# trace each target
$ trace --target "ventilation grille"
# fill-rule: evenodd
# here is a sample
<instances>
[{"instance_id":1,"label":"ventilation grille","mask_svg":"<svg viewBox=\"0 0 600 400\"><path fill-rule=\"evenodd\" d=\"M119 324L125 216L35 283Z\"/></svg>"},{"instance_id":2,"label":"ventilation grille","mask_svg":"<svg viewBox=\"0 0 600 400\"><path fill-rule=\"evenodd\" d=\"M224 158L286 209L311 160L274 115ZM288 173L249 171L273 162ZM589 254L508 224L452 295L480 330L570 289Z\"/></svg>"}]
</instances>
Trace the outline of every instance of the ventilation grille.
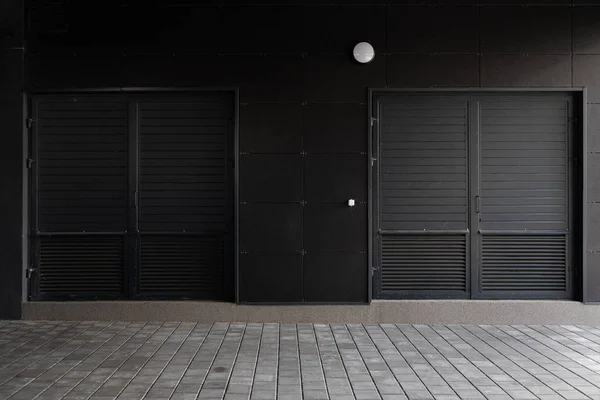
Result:
<instances>
[{"instance_id":1,"label":"ventilation grille","mask_svg":"<svg viewBox=\"0 0 600 400\"><path fill-rule=\"evenodd\" d=\"M112 232L125 230L127 170L127 103L104 102L89 102L82 98L80 102L39 102L38 148L39 154L39 230L44 231L72 232L95 231Z\"/></svg>"},{"instance_id":2,"label":"ventilation grille","mask_svg":"<svg viewBox=\"0 0 600 400\"><path fill-rule=\"evenodd\" d=\"M482 240L482 291L567 291L567 248L565 235L534 235L488 236L483 235Z\"/></svg>"},{"instance_id":3,"label":"ventilation grille","mask_svg":"<svg viewBox=\"0 0 600 400\"><path fill-rule=\"evenodd\" d=\"M140 230L145 231L192 231L197 232L224 231L226 222L227 170L226 158L227 154L227 109L223 96L212 99L207 97L204 102L140 103L140 134L141 139L140 164Z\"/></svg>"},{"instance_id":4,"label":"ventilation grille","mask_svg":"<svg viewBox=\"0 0 600 400\"><path fill-rule=\"evenodd\" d=\"M467 249L465 236L420 235L402 236L382 236L382 263L381 270L383 291L466 291L466 259Z\"/></svg>"},{"instance_id":5,"label":"ventilation grille","mask_svg":"<svg viewBox=\"0 0 600 400\"><path fill-rule=\"evenodd\" d=\"M222 237L215 237L184 235L162 236L141 236L140 291L142 295L172 295L180 297L184 296L197 298L216 299L221 298L223 294L224 256L224 242Z\"/></svg>"},{"instance_id":6,"label":"ventilation grille","mask_svg":"<svg viewBox=\"0 0 600 400\"><path fill-rule=\"evenodd\" d=\"M62 236L58 237L40 237L40 294L87 295L122 295L124 291L124 244L122 237L93 236Z\"/></svg>"}]
</instances>

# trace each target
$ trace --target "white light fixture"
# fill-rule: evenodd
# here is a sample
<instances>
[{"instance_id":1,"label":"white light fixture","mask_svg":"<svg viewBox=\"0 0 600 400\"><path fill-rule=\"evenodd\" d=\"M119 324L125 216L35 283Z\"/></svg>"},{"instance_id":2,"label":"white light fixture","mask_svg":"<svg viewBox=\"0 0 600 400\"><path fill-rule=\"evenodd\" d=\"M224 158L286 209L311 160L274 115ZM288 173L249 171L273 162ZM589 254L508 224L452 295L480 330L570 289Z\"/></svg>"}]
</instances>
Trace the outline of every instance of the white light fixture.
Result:
<instances>
[{"instance_id":1,"label":"white light fixture","mask_svg":"<svg viewBox=\"0 0 600 400\"><path fill-rule=\"evenodd\" d=\"M375 52L373 47L370 43L366 42L361 42L356 44L353 50L353 55L357 62L362 63L362 64L371 62L375 56Z\"/></svg>"}]
</instances>

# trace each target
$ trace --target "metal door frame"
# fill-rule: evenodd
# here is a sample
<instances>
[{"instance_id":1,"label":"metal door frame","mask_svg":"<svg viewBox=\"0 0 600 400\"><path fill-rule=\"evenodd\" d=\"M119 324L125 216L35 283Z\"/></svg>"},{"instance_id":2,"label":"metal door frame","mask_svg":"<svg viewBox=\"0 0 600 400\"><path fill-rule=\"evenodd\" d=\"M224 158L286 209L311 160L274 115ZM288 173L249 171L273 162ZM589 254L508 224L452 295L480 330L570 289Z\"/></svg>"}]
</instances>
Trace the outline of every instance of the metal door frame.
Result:
<instances>
[{"instance_id":1,"label":"metal door frame","mask_svg":"<svg viewBox=\"0 0 600 400\"><path fill-rule=\"evenodd\" d=\"M26 189L27 215L24 230L27 234L27 246L25 250L29 263L23 267L28 269L37 263L39 246L37 246L38 196L37 192L38 188L37 146L38 134L36 121L37 115L36 105L39 98L75 95L80 96L112 95L123 98L130 102L137 96L149 97L153 95L160 96L191 96L195 93L199 94L209 92L230 93L234 101L230 108L233 113L231 145L233 164L231 173L233 194L232 221L233 228L231 246L225 245L225 250L234 254L225 254L224 259L230 258L232 262L225 272L233 281L227 283L227 275L224 284L228 297L225 301L235 303L238 299L239 245L239 87L200 87L178 88L152 87L108 87L106 88L55 89L37 90L26 93L27 120L32 122L26 127L29 146L24 148L23 161L28 168L29 159L34 160L33 165L26 173L29 182ZM132 220L131 213L136 212L129 209L134 199L129 183L133 174L137 174L137 170L132 171L131 164L138 164L138 160L131 161L130 156L138 153L137 128L132 131L133 123L129 114L129 128L127 142L128 187L126 220L128 228ZM90 295L76 296L39 295L39 274L27 272L27 301L80 300L96 300L100 297ZM134 295L137 273L139 265L136 261L134 268L125 266L124 294L119 296L103 296L102 299L135 300L139 295ZM126 265L130 256L136 254L130 248L129 232L124 233L124 255ZM153 296L152 299L160 300L162 296ZM130 135L136 135L136 140L131 140Z\"/></svg>"},{"instance_id":2,"label":"metal door frame","mask_svg":"<svg viewBox=\"0 0 600 400\"><path fill-rule=\"evenodd\" d=\"M465 94L477 96L502 93L506 94L515 93L539 94L544 93L568 93L573 95L574 105L579 104L581 109L575 110L576 114L581 116L581 123L575 126L572 136L580 134L582 148L572 149L573 153L581 152L581 160L581 186L580 200L578 204L574 202L571 208L571 220L579 214L581 221L575 221L573 228L579 228L581 236L578 243L572 242L570 250L571 263L577 260L580 265L575 266L581 273L578 277L578 281L574 281L575 273L571 275L572 296L576 296L576 288L585 284L588 272L586 250L588 224L587 217L587 87L552 87L498 88L467 87L457 88L368 88L368 152L369 158L368 169L369 220L368 229L368 258L369 300L390 298L399 299L399 297L381 296L380 281L379 250L378 252L379 238L376 227L377 221L375 214L378 210L379 198L376 185L379 172L378 154L379 138L378 112L375 108L378 96L400 94L431 95L448 93ZM474 267L476 259L479 255L475 244L480 235L471 233L468 244L471 248L467 255L470 260L467 270L467 280L469 299L479 299L476 292L479 275L478 268ZM478 155L479 135L475 134L476 144L472 143L471 125L476 118L471 111L472 106L470 103L468 116L469 158L475 151ZM474 184L479 187L477 179L472 179L473 168L479 169L479 162L475 163L469 162L469 192ZM586 291L583 287L577 300L587 303ZM429 297L424 295L401 297L407 299L425 299ZM469 229L473 225L471 217L474 207L469 208ZM455 296L436 295L435 299L456 298ZM473 200L473 192L468 195ZM578 198L569 193L573 199ZM581 210L576 212L578 206Z\"/></svg>"}]
</instances>

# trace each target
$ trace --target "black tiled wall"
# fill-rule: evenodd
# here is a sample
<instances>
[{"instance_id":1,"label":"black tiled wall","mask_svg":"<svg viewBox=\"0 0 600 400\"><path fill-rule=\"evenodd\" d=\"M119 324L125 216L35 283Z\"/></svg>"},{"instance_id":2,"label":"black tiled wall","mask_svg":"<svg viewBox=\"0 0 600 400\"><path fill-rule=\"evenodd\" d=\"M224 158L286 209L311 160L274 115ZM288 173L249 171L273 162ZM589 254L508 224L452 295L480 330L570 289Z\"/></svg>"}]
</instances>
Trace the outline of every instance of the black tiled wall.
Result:
<instances>
[{"instance_id":1,"label":"black tiled wall","mask_svg":"<svg viewBox=\"0 0 600 400\"><path fill-rule=\"evenodd\" d=\"M600 301L599 227L600 192L594 189L600 178L600 119L596 109L600 100L600 1L570 0L462 1L457 6L450 0L354 1L362 5L323 4L317 1L243 7L229 2L197 6L194 1L176 0L150 7L147 2L97 2L81 1L69 2L33 0L28 14L27 89L54 88L145 86L240 87L240 236L240 296L244 302L361 302L367 299L367 87L477 87L588 86L590 105L589 143L590 225L588 243L590 275L587 285L588 300ZM356 65L350 55L353 44L364 39L374 44L377 56L369 65ZM350 197L358 201L352 210L345 203Z\"/></svg>"}]
</instances>

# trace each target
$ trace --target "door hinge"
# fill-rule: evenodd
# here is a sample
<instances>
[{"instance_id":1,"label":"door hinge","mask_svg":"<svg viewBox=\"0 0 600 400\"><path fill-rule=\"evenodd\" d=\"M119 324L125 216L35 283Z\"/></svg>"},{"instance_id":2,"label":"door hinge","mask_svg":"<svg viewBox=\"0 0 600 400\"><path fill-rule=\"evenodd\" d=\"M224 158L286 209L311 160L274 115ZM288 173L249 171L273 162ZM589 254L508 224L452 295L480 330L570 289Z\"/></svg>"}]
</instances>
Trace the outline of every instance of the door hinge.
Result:
<instances>
[{"instance_id":1,"label":"door hinge","mask_svg":"<svg viewBox=\"0 0 600 400\"><path fill-rule=\"evenodd\" d=\"M478 194L475 199L476 201L476 213L480 213L480 197Z\"/></svg>"},{"instance_id":2,"label":"door hinge","mask_svg":"<svg viewBox=\"0 0 600 400\"><path fill-rule=\"evenodd\" d=\"M36 270L35 268L31 267L26 269L26 278L29 279L30 279Z\"/></svg>"},{"instance_id":3,"label":"door hinge","mask_svg":"<svg viewBox=\"0 0 600 400\"><path fill-rule=\"evenodd\" d=\"M36 160L30 159L32 158L27 158L26 161L26 167L27 169L31 169L35 161Z\"/></svg>"},{"instance_id":4,"label":"door hinge","mask_svg":"<svg viewBox=\"0 0 600 400\"><path fill-rule=\"evenodd\" d=\"M375 123L379 122L378 121L376 118L372 117L371 116L370 122L370 126L373 127Z\"/></svg>"},{"instance_id":5,"label":"door hinge","mask_svg":"<svg viewBox=\"0 0 600 400\"><path fill-rule=\"evenodd\" d=\"M29 118L27 118L26 123L27 128L31 128L34 127L37 122L37 119Z\"/></svg>"}]
</instances>

